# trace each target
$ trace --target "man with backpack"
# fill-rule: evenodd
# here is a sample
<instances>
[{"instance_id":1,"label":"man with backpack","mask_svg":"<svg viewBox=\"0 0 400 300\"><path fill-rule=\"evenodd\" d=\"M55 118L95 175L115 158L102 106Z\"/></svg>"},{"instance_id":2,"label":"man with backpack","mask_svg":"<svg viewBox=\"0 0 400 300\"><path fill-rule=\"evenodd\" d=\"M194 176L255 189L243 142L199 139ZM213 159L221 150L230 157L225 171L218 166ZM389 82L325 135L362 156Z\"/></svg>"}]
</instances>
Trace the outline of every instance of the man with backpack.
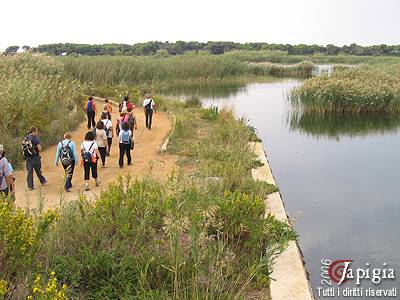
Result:
<instances>
[{"instance_id":1,"label":"man with backpack","mask_svg":"<svg viewBox=\"0 0 400 300\"><path fill-rule=\"evenodd\" d=\"M154 100L152 99L150 94L146 94L143 102L143 106L146 120L146 129L147 127L150 131L151 129L152 124L153 110L155 114L156 113L155 104Z\"/></svg>"},{"instance_id":2,"label":"man with backpack","mask_svg":"<svg viewBox=\"0 0 400 300\"><path fill-rule=\"evenodd\" d=\"M3 145L0 145L0 196L2 194L6 196L10 194L14 197L15 194L14 179L12 175L12 169L10 169L10 165L8 162L6 156L5 158L5 153Z\"/></svg>"},{"instance_id":3,"label":"man with backpack","mask_svg":"<svg viewBox=\"0 0 400 300\"><path fill-rule=\"evenodd\" d=\"M96 112L96 106L94 100L92 96L90 96L85 106L85 110L87 114L88 123L87 127L89 131L91 128L96 126L95 118Z\"/></svg>"},{"instance_id":4,"label":"man with backpack","mask_svg":"<svg viewBox=\"0 0 400 300\"><path fill-rule=\"evenodd\" d=\"M60 141L57 146L55 163L57 167L60 160L64 169L66 178L64 188L66 192L70 192L72 185L72 179L75 167L78 163L78 156L76 146L76 144L71 140L72 136L70 132L64 133L64 140Z\"/></svg>"},{"instance_id":5,"label":"man with backpack","mask_svg":"<svg viewBox=\"0 0 400 300\"><path fill-rule=\"evenodd\" d=\"M33 171L35 171L38 177L41 184L43 185L47 184L47 179L42 175L41 166L41 161L40 152L42 149L38 135L40 133L36 127L32 126L29 130L27 135L24 139L22 144L23 154L26 161L27 175L27 182L29 191L34 189Z\"/></svg>"},{"instance_id":6,"label":"man with backpack","mask_svg":"<svg viewBox=\"0 0 400 300\"><path fill-rule=\"evenodd\" d=\"M132 109L131 108L130 106L127 110L128 118L128 122L130 126L131 131L133 132L134 129L137 130L137 125L136 118Z\"/></svg>"}]
</instances>

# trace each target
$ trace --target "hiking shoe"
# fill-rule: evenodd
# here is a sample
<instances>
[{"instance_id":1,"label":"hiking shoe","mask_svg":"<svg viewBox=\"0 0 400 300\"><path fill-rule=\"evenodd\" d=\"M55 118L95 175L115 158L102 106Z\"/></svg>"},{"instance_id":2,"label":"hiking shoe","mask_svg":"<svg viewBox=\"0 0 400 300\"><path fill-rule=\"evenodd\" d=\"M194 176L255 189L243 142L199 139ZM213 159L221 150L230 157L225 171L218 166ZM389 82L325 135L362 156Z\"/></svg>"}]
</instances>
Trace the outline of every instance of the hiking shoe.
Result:
<instances>
[{"instance_id":1,"label":"hiking shoe","mask_svg":"<svg viewBox=\"0 0 400 300\"><path fill-rule=\"evenodd\" d=\"M44 186L48 184L48 183L47 179L45 179L45 181L41 183L43 187Z\"/></svg>"},{"instance_id":2,"label":"hiking shoe","mask_svg":"<svg viewBox=\"0 0 400 300\"><path fill-rule=\"evenodd\" d=\"M33 188L28 188L28 191L33 191L35 189Z\"/></svg>"},{"instance_id":3,"label":"hiking shoe","mask_svg":"<svg viewBox=\"0 0 400 300\"><path fill-rule=\"evenodd\" d=\"M85 191L89 191L90 190L89 185L90 184L86 183L84 185L84 189Z\"/></svg>"},{"instance_id":4,"label":"hiking shoe","mask_svg":"<svg viewBox=\"0 0 400 300\"><path fill-rule=\"evenodd\" d=\"M100 179L96 178L95 183L96 186L99 186L101 182Z\"/></svg>"},{"instance_id":5,"label":"hiking shoe","mask_svg":"<svg viewBox=\"0 0 400 300\"><path fill-rule=\"evenodd\" d=\"M64 188L65 192L70 192L72 191L68 188Z\"/></svg>"},{"instance_id":6,"label":"hiking shoe","mask_svg":"<svg viewBox=\"0 0 400 300\"><path fill-rule=\"evenodd\" d=\"M127 164L129 165L127 166L130 166L134 163L131 162Z\"/></svg>"}]
</instances>

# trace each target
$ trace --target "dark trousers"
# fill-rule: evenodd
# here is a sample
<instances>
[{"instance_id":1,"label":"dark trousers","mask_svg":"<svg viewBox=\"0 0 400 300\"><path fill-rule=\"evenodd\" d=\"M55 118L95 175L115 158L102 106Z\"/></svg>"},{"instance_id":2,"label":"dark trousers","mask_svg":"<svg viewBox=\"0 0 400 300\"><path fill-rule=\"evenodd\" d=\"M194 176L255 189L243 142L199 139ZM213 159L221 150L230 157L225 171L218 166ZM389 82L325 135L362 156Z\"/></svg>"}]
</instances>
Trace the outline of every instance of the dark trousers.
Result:
<instances>
[{"instance_id":1,"label":"dark trousers","mask_svg":"<svg viewBox=\"0 0 400 300\"><path fill-rule=\"evenodd\" d=\"M84 180L89 180L90 178L90 170L92 173L92 178L96 179L98 177L97 170L97 160L96 163L90 162L85 162L83 166L84 166Z\"/></svg>"},{"instance_id":2,"label":"dark trousers","mask_svg":"<svg viewBox=\"0 0 400 300\"><path fill-rule=\"evenodd\" d=\"M87 115L88 123L87 128L90 129L91 127L95 127L96 126L95 119L95 113L94 111L90 111L90 113L88 110Z\"/></svg>"},{"instance_id":3,"label":"dark trousers","mask_svg":"<svg viewBox=\"0 0 400 300\"><path fill-rule=\"evenodd\" d=\"M64 169L66 177L65 184L65 189L70 189L72 186L72 179L74 171L75 165L75 161L71 161L73 162L69 165L62 165Z\"/></svg>"},{"instance_id":4,"label":"dark trousers","mask_svg":"<svg viewBox=\"0 0 400 300\"><path fill-rule=\"evenodd\" d=\"M111 138L107 137L108 145L107 153L110 154L111 147L113 138Z\"/></svg>"},{"instance_id":5,"label":"dark trousers","mask_svg":"<svg viewBox=\"0 0 400 300\"><path fill-rule=\"evenodd\" d=\"M149 129L151 129L152 121L153 111L151 108L150 110L146 110L145 112L146 120L146 127Z\"/></svg>"},{"instance_id":6,"label":"dark trousers","mask_svg":"<svg viewBox=\"0 0 400 300\"><path fill-rule=\"evenodd\" d=\"M132 163L131 162L131 144L126 144L120 143L119 146L119 165L121 168L124 164L124 156L126 153L128 164Z\"/></svg>"},{"instance_id":7,"label":"dark trousers","mask_svg":"<svg viewBox=\"0 0 400 300\"><path fill-rule=\"evenodd\" d=\"M33 171L35 171L37 176L38 176L39 180L42 184L46 182L46 178L42 175L41 168L41 160L40 156L36 156L34 157L30 157L26 159L27 179L28 188L34 189Z\"/></svg>"},{"instance_id":8,"label":"dark trousers","mask_svg":"<svg viewBox=\"0 0 400 300\"><path fill-rule=\"evenodd\" d=\"M105 166L105 162L106 158L107 148L105 147L98 147L99 153L100 151L100 156L102 163L103 166Z\"/></svg>"}]
</instances>

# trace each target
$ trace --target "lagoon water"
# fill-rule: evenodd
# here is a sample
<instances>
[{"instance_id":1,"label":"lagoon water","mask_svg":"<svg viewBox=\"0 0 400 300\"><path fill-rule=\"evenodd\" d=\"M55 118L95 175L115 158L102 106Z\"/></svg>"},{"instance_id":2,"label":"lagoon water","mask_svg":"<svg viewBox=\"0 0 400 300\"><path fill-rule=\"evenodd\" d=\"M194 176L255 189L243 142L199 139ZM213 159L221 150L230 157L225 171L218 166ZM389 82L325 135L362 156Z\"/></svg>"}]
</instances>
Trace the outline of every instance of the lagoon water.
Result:
<instances>
[{"instance_id":1,"label":"lagoon water","mask_svg":"<svg viewBox=\"0 0 400 300\"><path fill-rule=\"evenodd\" d=\"M400 276L400 133L400 118L380 116L365 116L361 118L319 118L291 115L287 95L292 88L302 83L292 80L273 83L257 83L244 86L236 85L212 86L171 90L173 94L200 97L205 105L226 105L233 106L238 116L244 116L249 119L249 124L256 127L268 155L272 170L283 197L287 212L293 220L294 227L298 234L315 296L319 299L317 287L328 287L321 284L321 259L352 259L354 268L370 269L371 277L373 268L395 269L395 276ZM358 287L380 289L398 287L400 278L393 280L384 280L379 284L371 283L370 279L363 279ZM356 287L355 280L349 280L342 287Z\"/></svg>"}]
</instances>

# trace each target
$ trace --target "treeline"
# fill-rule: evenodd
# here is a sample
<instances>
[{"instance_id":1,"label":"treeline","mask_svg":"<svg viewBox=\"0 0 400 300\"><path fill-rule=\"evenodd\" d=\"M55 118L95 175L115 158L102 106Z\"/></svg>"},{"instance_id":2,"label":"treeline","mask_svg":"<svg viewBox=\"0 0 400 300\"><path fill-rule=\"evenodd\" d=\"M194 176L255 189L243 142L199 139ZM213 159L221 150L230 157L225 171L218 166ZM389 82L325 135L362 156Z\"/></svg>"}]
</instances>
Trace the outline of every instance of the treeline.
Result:
<instances>
[{"instance_id":1,"label":"treeline","mask_svg":"<svg viewBox=\"0 0 400 300\"><path fill-rule=\"evenodd\" d=\"M161 56L176 55L183 54L186 52L196 52L203 51L212 54L222 54L234 50L250 50L257 51L262 50L281 51L289 55L311 55L315 54L338 55L338 54L368 56L400 56L400 45L385 45L361 46L356 44L346 45L341 47L330 44L325 46L298 44L300 45L280 44L258 43L213 42L202 43L200 42L190 42L178 41L174 43L154 41L143 43L138 43L133 45L123 44L104 44L100 45L82 44L67 43L49 44L40 45L37 47L22 46L21 50L30 51L40 53L45 53L58 56L63 55L131 55L144 56L157 54ZM12 54L20 51L20 46L10 46L3 52L6 54Z\"/></svg>"}]
</instances>

